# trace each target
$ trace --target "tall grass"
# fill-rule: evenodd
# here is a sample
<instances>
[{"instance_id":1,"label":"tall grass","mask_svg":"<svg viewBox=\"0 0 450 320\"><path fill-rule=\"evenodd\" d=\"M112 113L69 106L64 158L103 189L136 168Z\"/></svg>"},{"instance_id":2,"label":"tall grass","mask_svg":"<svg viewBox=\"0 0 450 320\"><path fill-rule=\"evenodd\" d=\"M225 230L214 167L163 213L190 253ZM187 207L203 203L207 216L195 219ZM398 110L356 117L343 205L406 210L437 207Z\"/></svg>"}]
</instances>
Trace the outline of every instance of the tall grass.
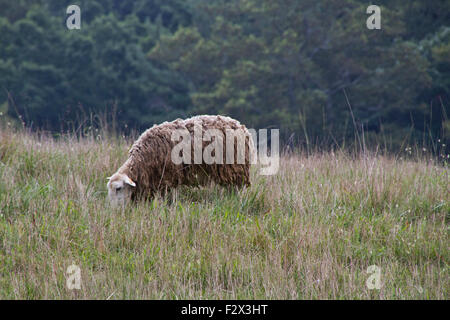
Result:
<instances>
[{"instance_id":1,"label":"tall grass","mask_svg":"<svg viewBox=\"0 0 450 320\"><path fill-rule=\"evenodd\" d=\"M0 132L0 299L309 299L448 299L449 279L449 170L446 162L437 163L424 152L413 156L407 152L396 158L378 155L351 156L344 152L293 154L283 156L278 174L266 177L258 175L257 167L252 172L253 185L249 188L238 191L213 186L199 189L179 188L167 196L117 209L109 208L106 199L106 178L124 162L132 139L93 133L86 137L72 135L62 136L56 139L1 127ZM67 267L74 264L81 268L81 290L67 289ZM381 289L369 290L365 283L370 275L366 271L371 264L380 267Z\"/></svg>"}]
</instances>

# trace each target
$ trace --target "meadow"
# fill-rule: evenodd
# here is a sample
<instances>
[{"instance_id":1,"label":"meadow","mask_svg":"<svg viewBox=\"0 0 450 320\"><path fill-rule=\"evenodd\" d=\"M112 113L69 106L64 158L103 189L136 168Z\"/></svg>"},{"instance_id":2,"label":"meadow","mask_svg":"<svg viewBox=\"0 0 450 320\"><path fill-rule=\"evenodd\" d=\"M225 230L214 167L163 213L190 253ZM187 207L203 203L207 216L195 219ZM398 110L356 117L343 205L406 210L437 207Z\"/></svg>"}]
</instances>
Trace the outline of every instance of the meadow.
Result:
<instances>
[{"instance_id":1,"label":"meadow","mask_svg":"<svg viewBox=\"0 0 450 320\"><path fill-rule=\"evenodd\" d=\"M55 138L12 129L3 124L0 128L0 299L448 299L449 279L449 170L447 162L438 161L420 150L412 152L407 148L396 156L368 153L356 155L340 150L332 152L293 152L282 155L279 172L272 176L258 176L258 167L252 168L252 186L241 190L226 189L216 186L201 188L180 187L166 196L120 208L111 208L107 202L106 180L125 160L133 139L129 137L111 137L94 131L84 137L65 135ZM81 289L67 288L68 269L72 265L79 266L81 274ZM380 269L380 289L371 289L365 284L371 275L366 269L374 265Z\"/></svg>"}]
</instances>

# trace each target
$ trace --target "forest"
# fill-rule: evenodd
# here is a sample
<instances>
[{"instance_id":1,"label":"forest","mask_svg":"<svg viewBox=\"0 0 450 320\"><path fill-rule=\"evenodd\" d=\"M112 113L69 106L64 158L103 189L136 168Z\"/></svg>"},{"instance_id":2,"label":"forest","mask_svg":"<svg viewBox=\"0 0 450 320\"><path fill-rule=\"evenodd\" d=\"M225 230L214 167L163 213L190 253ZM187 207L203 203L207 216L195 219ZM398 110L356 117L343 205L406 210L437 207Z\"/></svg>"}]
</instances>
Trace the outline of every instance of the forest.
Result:
<instances>
[{"instance_id":1,"label":"forest","mask_svg":"<svg viewBox=\"0 0 450 320\"><path fill-rule=\"evenodd\" d=\"M297 0L140 0L134 1L100 0L0 0L0 119L13 125L53 132L77 131L86 125L99 126L103 117L115 132L141 131L157 123L198 114L221 114L236 118L250 128L278 128L283 142L307 146L329 147L360 143L396 151L411 145L427 148L441 154L450 140L449 100L450 86L450 2L438 0L388 1L380 0L375 3L381 10L381 28L371 30L366 27L368 1L340 0L333 1ZM77 4L81 11L81 29L69 30L66 26L67 6Z\"/></svg>"}]
</instances>

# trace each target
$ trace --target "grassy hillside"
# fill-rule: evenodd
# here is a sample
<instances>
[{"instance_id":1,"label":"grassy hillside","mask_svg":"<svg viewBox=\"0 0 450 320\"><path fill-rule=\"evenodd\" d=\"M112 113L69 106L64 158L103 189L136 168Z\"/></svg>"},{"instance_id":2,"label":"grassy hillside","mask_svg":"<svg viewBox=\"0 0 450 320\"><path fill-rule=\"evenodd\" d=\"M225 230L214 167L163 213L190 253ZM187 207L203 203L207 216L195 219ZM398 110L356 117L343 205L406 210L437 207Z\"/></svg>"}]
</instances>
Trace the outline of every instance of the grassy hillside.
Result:
<instances>
[{"instance_id":1,"label":"grassy hillside","mask_svg":"<svg viewBox=\"0 0 450 320\"><path fill-rule=\"evenodd\" d=\"M65 137L56 140L1 128L0 133L0 299L125 299L229 299L336 299L449 299L449 170L447 164L436 164L425 156L397 159L382 156L350 157L343 153L283 156L279 173L269 177L259 176L254 169L252 188L235 192L216 187L200 189L180 188L167 197L121 209L110 209L106 201L106 179L125 161L132 139L103 138L94 132L85 138ZM66 285L67 267L74 264L81 268L81 290L69 290ZM371 264L380 267L381 290L366 288L367 269Z\"/></svg>"}]
</instances>

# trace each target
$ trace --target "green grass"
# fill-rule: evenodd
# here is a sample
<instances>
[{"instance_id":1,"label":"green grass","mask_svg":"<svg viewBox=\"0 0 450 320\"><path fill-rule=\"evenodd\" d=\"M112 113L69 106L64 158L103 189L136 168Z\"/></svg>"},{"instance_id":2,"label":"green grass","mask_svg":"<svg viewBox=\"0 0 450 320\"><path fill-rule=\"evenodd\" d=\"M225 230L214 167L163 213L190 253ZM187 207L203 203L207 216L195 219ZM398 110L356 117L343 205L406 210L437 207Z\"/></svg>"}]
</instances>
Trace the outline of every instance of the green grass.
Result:
<instances>
[{"instance_id":1,"label":"green grass","mask_svg":"<svg viewBox=\"0 0 450 320\"><path fill-rule=\"evenodd\" d=\"M448 299L449 277L449 172L447 163L437 164L426 157L396 160L385 156L350 157L343 152L322 154L283 156L278 174L267 177L259 176L257 168L252 171L253 184L250 188L237 191L214 186L200 189L181 187L164 198L159 196L150 202L131 205L123 209L110 209L106 197L106 178L123 163L132 140L92 137L80 139L65 137L56 140L0 128L0 299L357 299ZM73 263L81 268L81 290L69 290L66 286L66 270ZM365 272L370 265L381 267L381 290L368 290L366 282L370 275Z\"/></svg>"}]
</instances>

